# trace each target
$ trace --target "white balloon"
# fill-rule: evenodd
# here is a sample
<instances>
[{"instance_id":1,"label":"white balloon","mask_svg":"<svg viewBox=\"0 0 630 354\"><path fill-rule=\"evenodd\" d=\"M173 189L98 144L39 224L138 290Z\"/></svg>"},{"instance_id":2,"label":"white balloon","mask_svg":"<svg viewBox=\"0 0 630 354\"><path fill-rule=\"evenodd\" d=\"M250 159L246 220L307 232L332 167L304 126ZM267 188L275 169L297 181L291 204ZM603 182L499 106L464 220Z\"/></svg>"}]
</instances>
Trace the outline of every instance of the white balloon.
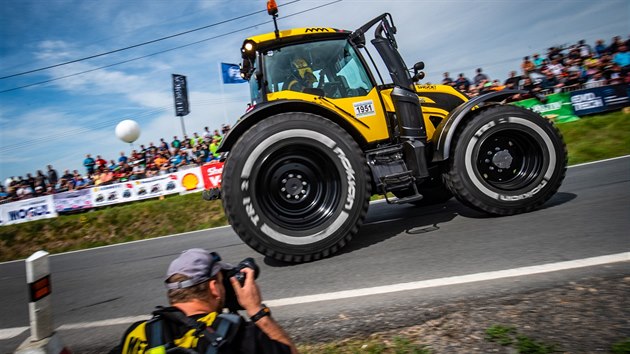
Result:
<instances>
[{"instance_id":1,"label":"white balloon","mask_svg":"<svg viewBox=\"0 0 630 354\"><path fill-rule=\"evenodd\" d=\"M139 137L140 133L140 127L136 121L130 120L122 120L116 127L115 132L117 137L123 141L128 143L132 143Z\"/></svg>"}]
</instances>

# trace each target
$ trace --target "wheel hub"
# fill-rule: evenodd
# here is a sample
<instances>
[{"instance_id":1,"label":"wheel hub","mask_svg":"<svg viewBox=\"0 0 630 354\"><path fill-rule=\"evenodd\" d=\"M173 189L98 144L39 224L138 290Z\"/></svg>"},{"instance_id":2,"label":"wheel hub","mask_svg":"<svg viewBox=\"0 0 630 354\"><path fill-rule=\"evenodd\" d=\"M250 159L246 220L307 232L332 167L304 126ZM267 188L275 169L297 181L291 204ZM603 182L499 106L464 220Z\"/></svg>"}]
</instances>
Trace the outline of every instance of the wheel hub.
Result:
<instances>
[{"instance_id":1,"label":"wheel hub","mask_svg":"<svg viewBox=\"0 0 630 354\"><path fill-rule=\"evenodd\" d=\"M495 153L492 159L492 163L499 168L503 169L507 169L510 168L513 158L510 152L506 149L499 151Z\"/></svg>"},{"instance_id":2,"label":"wheel hub","mask_svg":"<svg viewBox=\"0 0 630 354\"><path fill-rule=\"evenodd\" d=\"M309 185L307 181L303 178L302 174L288 173L281 179L281 186L280 190L282 193L284 198L288 200L298 200L306 195Z\"/></svg>"}]
</instances>

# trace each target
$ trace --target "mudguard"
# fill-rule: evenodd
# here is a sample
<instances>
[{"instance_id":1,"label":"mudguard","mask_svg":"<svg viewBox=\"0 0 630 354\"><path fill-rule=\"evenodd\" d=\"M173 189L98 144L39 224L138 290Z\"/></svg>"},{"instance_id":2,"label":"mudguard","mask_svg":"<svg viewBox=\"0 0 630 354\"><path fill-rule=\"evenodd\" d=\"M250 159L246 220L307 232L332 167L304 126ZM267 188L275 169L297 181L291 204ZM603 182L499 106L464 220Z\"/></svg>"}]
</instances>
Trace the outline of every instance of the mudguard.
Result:
<instances>
[{"instance_id":1,"label":"mudguard","mask_svg":"<svg viewBox=\"0 0 630 354\"><path fill-rule=\"evenodd\" d=\"M341 126L345 130L361 145L365 144L365 140L360 133L355 130L354 127L332 110L317 104L301 100L291 100L281 99L279 100L269 101L258 105L252 110L243 115L222 140L221 144L216 151L220 153L229 151L241 135L255 124L270 116L285 112L303 112L312 113L327 118Z\"/></svg>"},{"instance_id":2,"label":"mudguard","mask_svg":"<svg viewBox=\"0 0 630 354\"><path fill-rule=\"evenodd\" d=\"M438 126L435 133L432 137L431 141L433 142L435 149L432 162L436 162L443 161L449 158L450 150L453 137L460 123L464 121L466 116L476 107L485 103L493 103L501 101L510 96L527 93L527 91L521 90L503 90L480 95L461 104L449 113L449 114Z\"/></svg>"}]
</instances>

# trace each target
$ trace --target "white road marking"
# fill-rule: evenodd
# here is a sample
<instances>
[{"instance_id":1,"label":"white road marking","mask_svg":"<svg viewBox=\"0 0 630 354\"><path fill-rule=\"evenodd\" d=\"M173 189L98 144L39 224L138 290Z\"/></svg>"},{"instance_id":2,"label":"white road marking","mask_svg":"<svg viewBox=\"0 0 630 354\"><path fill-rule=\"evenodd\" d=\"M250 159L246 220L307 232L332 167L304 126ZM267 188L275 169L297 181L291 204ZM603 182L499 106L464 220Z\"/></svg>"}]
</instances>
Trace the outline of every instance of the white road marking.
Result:
<instances>
[{"instance_id":1,"label":"white road marking","mask_svg":"<svg viewBox=\"0 0 630 354\"><path fill-rule=\"evenodd\" d=\"M630 261L630 252L588 258L510 269L441 278L382 286L350 290L265 301L268 306L275 307L351 298L404 291L470 283L484 281L539 274L614 263ZM123 317L105 320L61 325L57 330L64 330L90 328L126 324L148 319L148 315L143 316L137 316ZM10 339L19 335L30 328L28 327L17 327L0 329L0 340Z\"/></svg>"}]
</instances>

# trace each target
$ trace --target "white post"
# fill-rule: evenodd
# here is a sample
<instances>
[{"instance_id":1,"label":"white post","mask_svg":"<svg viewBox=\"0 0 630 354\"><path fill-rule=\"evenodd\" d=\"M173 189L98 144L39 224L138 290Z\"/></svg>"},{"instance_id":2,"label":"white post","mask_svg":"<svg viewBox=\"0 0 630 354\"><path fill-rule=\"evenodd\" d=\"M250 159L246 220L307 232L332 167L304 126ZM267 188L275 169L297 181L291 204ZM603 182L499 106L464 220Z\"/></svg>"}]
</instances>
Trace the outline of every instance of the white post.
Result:
<instances>
[{"instance_id":1,"label":"white post","mask_svg":"<svg viewBox=\"0 0 630 354\"><path fill-rule=\"evenodd\" d=\"M16 350L13 354L71 354L71 351L65 347L58 333L54 332L51 296L52 289L49 264L49 253L45 251L38 251L26 259L26 274L29 291L29 314L31 335Z\"/></svg>"},{"instance_id":2,"label":"white post","mask_svg":"<svg viewBox=\"0 0 630 354\"><path fill-rule=\"evenodd\" d=\"M45 251L38 251L26 259L26 269L27 283L29 284L30 294L29 311L31 334L31 341L38 341L51 336L54 331L51 301L50 292L51 294L51 288L49 262L49 253Z\"/></svg>"}]
</instances>

